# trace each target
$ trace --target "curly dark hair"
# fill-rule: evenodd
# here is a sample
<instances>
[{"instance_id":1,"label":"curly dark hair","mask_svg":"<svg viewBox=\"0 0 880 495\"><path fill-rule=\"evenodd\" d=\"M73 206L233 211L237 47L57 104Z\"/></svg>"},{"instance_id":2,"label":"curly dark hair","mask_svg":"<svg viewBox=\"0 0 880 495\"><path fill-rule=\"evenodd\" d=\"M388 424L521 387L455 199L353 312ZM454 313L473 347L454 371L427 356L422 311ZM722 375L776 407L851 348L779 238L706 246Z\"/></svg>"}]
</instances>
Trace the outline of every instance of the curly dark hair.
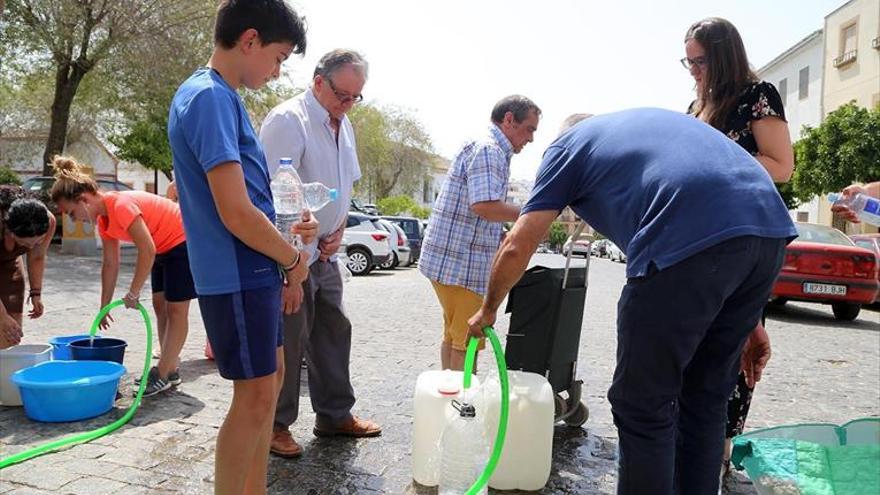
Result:
<instances>
[{"instance_id":1,"label":"curly dark hair","mask_svg":"<svg viewBox=\"0 0 880 495\"><path fill-rule=\"evenodd\" d=\"M0 225L16 236L24 238L41 236L47 233L50 225L49 212L45 205L40 201L34 198L26 191L19 186L3 185L0 188Z\"/></svg>"}]
</instances>

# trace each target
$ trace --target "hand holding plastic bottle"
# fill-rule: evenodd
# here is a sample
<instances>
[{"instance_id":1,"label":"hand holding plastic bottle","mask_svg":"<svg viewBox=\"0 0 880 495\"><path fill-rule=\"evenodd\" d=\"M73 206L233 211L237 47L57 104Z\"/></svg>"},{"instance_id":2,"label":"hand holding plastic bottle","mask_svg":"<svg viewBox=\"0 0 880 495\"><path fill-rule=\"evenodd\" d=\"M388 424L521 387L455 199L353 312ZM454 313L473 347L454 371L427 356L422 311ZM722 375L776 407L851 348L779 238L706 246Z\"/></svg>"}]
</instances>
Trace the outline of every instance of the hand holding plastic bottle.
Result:
<instances>
[{"instance_id":1,"label":"hand holding plastic bottle","mask_svg":"<svg viewBox=\"0 0 880 495\"><path fill-rule=\"evenodd\" d=\"M831 208L835 215L843 219L853 223L859 223L863 221L876 224L878 219L877 202L877 198L880 198L880 182L873 182L865 186L853 185L849 186L842 191L840 195L833 194L829 195L829 199L834 203Z\"/></svg>"},{"instance_id":2,"label":"hand holding plastic bottle","mask_svg":"<svg viewBox=\"0 0 880 495\"><path fill-rule=\"evenodd\" d=\"M319 223L317 219L311 214L310 210L306 209L303 212L301 221L293 226L292 233L300 236L304 245L312 242L316 237L318 233Z\"/></svg>"}]
</instances>

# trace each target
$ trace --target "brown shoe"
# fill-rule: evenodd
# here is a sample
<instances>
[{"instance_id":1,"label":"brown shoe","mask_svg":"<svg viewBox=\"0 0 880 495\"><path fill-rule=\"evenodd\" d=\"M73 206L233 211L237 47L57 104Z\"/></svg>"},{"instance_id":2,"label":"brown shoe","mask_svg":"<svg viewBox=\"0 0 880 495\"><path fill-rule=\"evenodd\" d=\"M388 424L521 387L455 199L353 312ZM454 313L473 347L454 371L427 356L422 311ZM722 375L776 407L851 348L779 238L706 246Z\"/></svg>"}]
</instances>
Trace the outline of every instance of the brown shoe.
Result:
<instances>
[{"instance_id":1,"label":"brown shoe","mask_svg":"<svg viewBox=\"0 0 880 495\"><path fill-rule=\"evenodd\" d=\"M301 456L303 452L303 448L294 440L291 434L288 430L274 430L272 436L270 446L270 452L275 455L285 458L296 458Z\"/></svg>"},{"instance_id":2,"label":"brown shoe","mask_svg":"<svg viewBox=\"0 0 880 495\"><path fill-rule=\"evenodd\" d=\"M381 435L382 429L377 423L352 416L345 422L333 428L328 429L324 428L314 427L313 432L316 436L322 437L343 436L356 438L371 437L375 437Z\"/></svg>"}]
</instances>

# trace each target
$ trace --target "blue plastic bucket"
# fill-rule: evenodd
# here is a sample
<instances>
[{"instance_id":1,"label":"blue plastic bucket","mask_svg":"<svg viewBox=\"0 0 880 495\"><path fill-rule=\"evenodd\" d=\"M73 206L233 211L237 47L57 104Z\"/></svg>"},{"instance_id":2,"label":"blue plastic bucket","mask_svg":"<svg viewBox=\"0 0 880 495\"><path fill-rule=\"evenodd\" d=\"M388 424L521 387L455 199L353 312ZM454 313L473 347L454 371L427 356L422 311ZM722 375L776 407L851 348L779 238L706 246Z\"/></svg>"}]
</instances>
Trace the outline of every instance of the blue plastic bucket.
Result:
<instances>
[{"instance_id":1,"label":"blue plastic bucket","mask_svg":"<svg viewBox=\"0 0 880 495\"><path fill-rule=\"evenodd\" d=\"M107 412L113 407L119 380L126 370L123 366L115 362L105 361L49 361L15 372L10 379L19 387L26 416L34 421L45 422L65 422L82 420L98 416Z\"/></svg>"},{"instance_id":2,"label":"blue plastic bucket","mask_svg":"<svg viewBox=\"0 0 880 495\"><path fill-rule=\"evenodd\" d=\"M122 365L127 344L124 340L115 338L97 337L93 342L88 338L72 341L69 345L74 360L84 360L113 361Z\"/></svg>"},{"instance_id":3,"label":"blue plastic bucket","mask_svg":"<svg viewBox=\"0 0 880 495\"><path fill-rule=\"evenodd\" d=\"M57 336L50 339L49 344L53 346L52 359L57 360L73 360L69 345L73 341L90 338L88 334L82 334L78 335Z\"/></svg>"}]
</instances>

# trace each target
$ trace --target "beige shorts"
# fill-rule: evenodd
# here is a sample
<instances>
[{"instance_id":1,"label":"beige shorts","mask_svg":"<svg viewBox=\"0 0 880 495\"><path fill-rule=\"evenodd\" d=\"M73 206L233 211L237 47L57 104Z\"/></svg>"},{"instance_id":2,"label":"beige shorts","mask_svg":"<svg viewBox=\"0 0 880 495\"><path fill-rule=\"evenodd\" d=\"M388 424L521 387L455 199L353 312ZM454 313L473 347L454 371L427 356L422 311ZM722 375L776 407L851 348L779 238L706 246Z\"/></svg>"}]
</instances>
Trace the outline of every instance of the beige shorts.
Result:
<instances>
[{"instance_id":1,"label":"beige shorts","mask_svg":"<svg viewBox=\"0 0 880 495\"><path fill-rule=\"evenodd\" d=\"M451 344L452 348L458 351L466 351L468 338L468 320L482 307L483 297L476 293L460 286L444 285L432 280L432 285L443 309L444 327L443 342ZM477 349L483 349L485 344L482 338Z\"/></svg>"}]
</instances>

